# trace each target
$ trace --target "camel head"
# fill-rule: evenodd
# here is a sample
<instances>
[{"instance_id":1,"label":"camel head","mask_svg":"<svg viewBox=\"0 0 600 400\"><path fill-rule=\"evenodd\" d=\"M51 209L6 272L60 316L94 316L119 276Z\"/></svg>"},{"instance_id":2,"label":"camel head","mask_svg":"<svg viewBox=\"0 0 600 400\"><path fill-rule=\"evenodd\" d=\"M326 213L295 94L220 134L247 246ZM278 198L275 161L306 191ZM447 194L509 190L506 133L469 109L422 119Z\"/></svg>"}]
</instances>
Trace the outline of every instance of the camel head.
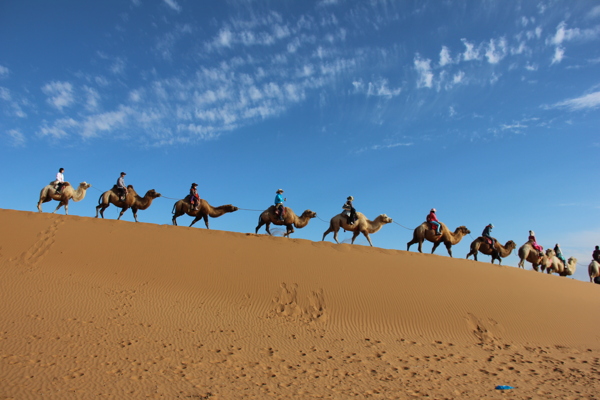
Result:
<instances>
[{"instance_id":1,"label":"camel head","mask_svg":"<svg viewBox=\"0 0 600 400\"><path fill-rule=\"evenodd\" d=\"M465 226L461 226L457 227L454 233L457 234L461 234L464 236L471 233Z\"/></svg>"},{"instance_id":2,"label":"camel head","mask_svg":"<svg viewBox=\"0 0 600 400\"><path fill-rule=\"evenodd\" d=\"M87 183L84 181L79 184L79 187L86 190L92 186L92 185Z\"/></svg>"},{"instance_id":3,"label":"camel head","mask_svg":"<svg viewBox=\"0 0 600 400\"><path fill-rule=\"evenodd\" d=\"M161 194L157 192L154 189L150 189L146 194L148 197L153 199L156 198L161 197Z\"/></svg>"},{"instance_id":4,"label":"camel head","mask_svg":"<svg viewBox=\"0 0 600 400\"><path fill-rule=\"evenodd\" d=\"M515 249L516 247L516 243L514 241L510 240L506 243L505 247L507 250L511 250L511 251Z\"/></svg>"},{"instance_id":5,"label":"camel head","mask_svg":"<svg viewBox=\"0 0 600 400\"><path fill-rule=\"evenodd\" d=\"M376 222L378 219L381 223L385 224L393 222L393 220L385 214L381 214L376 218Z\"/></svg>"},{"instance_id":6,"label":"camel head","mask_svg":"<svg viewBox=\"0 0 600 400\"><path fill-rule=\"evenodd\" d=\"M311 219L316 217L317 215L317 213L310 210L306 210L302 213L301 217L303 218L307 218Z\"/></svg>"},{"instance_id":7,"label":"camel head","mask_svg":"<svg viewBox=\"0 0 600 400\"><path fill-rule=\"evenodd\" d=\"M549 258L551 258L555 256L555 253L553 249L550 248L546 250L546 256Z\"/></svg>"},{"instance_id":8,"label":"camel head","mask_svg":"<svg viewBox=\"0 0 600 400\"><path fill-rule=\"evenodd\" d=\"M231 205L225 205L224 208L227 212L234 212L239 210L239 208L235 206Z\"/></svg>"},{"instance_id":9,"label":"camel head","mask_svg":"<svg viewBox=\"0 0 600 400\"><path fill-rule=\"evenodd\" d=\"M565 275L573 275L575 271L577 263L577 258L571 257L567 260L567 264L565 267Z\"/></svg>"}]
</instances>

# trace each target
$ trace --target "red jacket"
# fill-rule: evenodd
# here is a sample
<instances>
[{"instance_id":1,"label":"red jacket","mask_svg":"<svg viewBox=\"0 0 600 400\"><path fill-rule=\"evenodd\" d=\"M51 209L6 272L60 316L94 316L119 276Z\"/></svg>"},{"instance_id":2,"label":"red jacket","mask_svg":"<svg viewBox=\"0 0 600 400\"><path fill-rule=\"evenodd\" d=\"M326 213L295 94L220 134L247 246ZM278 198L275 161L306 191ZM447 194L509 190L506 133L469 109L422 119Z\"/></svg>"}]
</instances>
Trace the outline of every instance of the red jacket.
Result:
<instances>
[{"instance_id":1,"label":"red jacket","mask_svg":"<svg viewBox=\"0 0 600 400\"><path fill-rule=\"evenodd\" d=\"M429 222L436 221L434 222L439 222L435 213L434 212L430 212L427 217L427 221Z\"/></svg>"}]
</instances>

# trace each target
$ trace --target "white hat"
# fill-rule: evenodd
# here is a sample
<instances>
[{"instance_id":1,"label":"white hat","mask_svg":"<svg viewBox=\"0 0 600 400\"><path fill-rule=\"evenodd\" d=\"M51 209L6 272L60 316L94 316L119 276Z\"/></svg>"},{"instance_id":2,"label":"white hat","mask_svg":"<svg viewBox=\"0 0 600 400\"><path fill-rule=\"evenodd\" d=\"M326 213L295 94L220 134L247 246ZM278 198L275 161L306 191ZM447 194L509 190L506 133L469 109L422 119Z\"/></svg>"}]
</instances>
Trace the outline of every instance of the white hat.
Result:
<instances>
[{"instance_id":1,"label":"white hat","mask_svg":"<svg viewBox=\"0 0 600 400\"><path fill-rule=\"evenodd\" d=\"M436 210L437 209L433 208L432 207L431 212L436 212Z\"/></svg>"}]
</instances>

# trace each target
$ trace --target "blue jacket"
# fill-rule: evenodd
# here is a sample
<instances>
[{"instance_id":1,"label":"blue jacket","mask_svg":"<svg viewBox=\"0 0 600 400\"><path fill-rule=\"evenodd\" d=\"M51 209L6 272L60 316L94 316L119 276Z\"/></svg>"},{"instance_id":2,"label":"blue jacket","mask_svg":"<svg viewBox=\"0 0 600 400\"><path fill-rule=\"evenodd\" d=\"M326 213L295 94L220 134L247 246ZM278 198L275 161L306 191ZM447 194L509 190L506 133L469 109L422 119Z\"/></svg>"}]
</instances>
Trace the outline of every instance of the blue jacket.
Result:
<instances>
[{"instance_id":1,"label":"blue jacket","mask_svg":"<svg viewBox=\"0 0 600 400\"><path fill-rule=\"evenodd\" d=\"M283 198L282 194L277 194L275 198L275 205L277 205L284 202L284 198Z\"/></svg>"},{"instance_id":2,"label":"blue jacket","mask_svg":"<svg viewBox=\"0 0 600 400\"><path fill-rule=\"evenodd\" d=\"M484 230L482 234L482 236L487 237L491 237L491 233L492 229L488 224Z\"/></svg>"}]
</instances>

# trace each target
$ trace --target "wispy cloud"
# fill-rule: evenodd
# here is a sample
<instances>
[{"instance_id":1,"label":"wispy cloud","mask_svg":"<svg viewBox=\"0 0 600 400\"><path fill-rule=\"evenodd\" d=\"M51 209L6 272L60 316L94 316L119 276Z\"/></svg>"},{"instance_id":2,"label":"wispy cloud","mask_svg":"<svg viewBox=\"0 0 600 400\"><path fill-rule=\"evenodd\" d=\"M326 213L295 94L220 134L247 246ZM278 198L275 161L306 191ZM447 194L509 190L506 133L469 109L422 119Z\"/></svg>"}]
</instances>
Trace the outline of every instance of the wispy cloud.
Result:
<instances>
[{"instance_id":1,"label":"wispy cloud","mask_svg":"<svg viewBox=\"0 0 600 400\"><path fill-rule=\"evenodd\" d=\"M71 83L67 82L61 82L55 81L47 84L42 87L42 92L48 96L47 101L49 104L61 111L63 111L63 108L68 107L72 105L74 101L73 87Z\"/></svg>"},{"instance_id":2,"label":"wispy cloud","mask_svg":"<svg viewBox=\"0 0 600 400\"><path fill-rule=\"evenodd\" d=\"M485 51L485 56L490 64L496 64L506 56L507 52L507 44L506 39L502 38L498 40L491 39L487 45Z\"/></svg>"},{"instance_id":3,"label":"wispy cloud","mask_svg":"<svg viewBox=\"0 0 600 400\"><path fill-rule=\"evenodd\" d=\"M450 54L450 50L445 46L443 46L441 51L440 52L440 58L439 65L442 67L453 62L452 58Z\"/></svg>"},{"instance_id":4,"label":"wispy cloud","mask_svg":"<svg viewBox=\"0 0 600 400\"><path fill-rule=\"evenodd\" d=\"M2 79L8 77L10 71L9 70L7 67L0 65L0 79Z\"/></svg>"},{"instance_id":5,"label":"wispy cloud","mask_svg":"<svg viewBox=\"0 0 600 400\"><path fill-rule=\"evenodd\" d=\"M586 109L594 109L600 107L600 91L595 91L597 92L590 93L577 98L570 99L560 102L554 104L544 108L565 108L571 111L576 111Z\"/></svg>"},{"instance_id":6,"label":"wispy cloud","mask_svg":"<svg viewBox=\"0 0 600 400\"><path fill-rule=\"evenodd\" d=\"M413 142L402 143L404 142L396 142L398 143L384 144L373 145L371 146L362 148L356 151L356 153L360 153L368 151L376 151L389 149L399 147L408 147L413 146Z\"/></svg>"},{"instance_id":7,"label":"wispy cloud","mask_svg":"<svg viewBox=\"0 0 600 400\"><path fill-rule=\"evenodd\" d=\"M6 132L7 135L10 139L12 145L16 147L20 147L24 146L26 141L25 137L19 130L15 129L11 129Z\"/></svg>"},{"instance_id":8,"label":"wispy cloud","mask_svg":"<svg viewBox=\"0 0 600 400\"><path fill-rule=\"evenodd\" d=\"M176 0L163 0L166 5L172 9L178 12L182 11L181 10L181 7Z\"/></svg>"},{"instance_id":9,"label":"wispy cloud","mask_svg":"<svg viewBox=\"0 0 600 400\"><path fill-rule=\"evenodd\" d=\"M417 81L417 88L423 88L421 87L431 88L433 85L433 73L431 67L431 60L427 59L423 59L417 54L414 60L414 67L417 72L418 76Z\"/></svg>"}]
</instances>

